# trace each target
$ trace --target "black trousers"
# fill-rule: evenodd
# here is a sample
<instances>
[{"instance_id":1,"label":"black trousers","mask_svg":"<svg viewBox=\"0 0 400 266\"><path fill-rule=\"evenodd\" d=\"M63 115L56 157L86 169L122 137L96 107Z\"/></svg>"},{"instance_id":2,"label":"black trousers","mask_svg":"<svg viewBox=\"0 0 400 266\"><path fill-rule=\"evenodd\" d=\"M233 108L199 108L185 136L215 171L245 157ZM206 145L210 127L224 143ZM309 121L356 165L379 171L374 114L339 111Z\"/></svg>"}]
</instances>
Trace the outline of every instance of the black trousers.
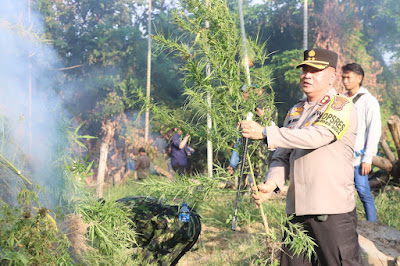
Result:
<instances>
[{"instance_id":1,"label":"black trousers","mask_svg":"<svg viewBox=\"0 0 400 266\"><path fill-rule=\"evenodd\" d=\"M291 221L291 223L302 223L304 228L315 241L317 245L316 250L317 257L313 257L310 262L303 254L294 256L294 251L290 250L291 244L282 246L281 260L281 265L291 265L295 266L306 265L319 265L323 266L330 265L363 265L361 258L361 252L358 240L358 235L356 231L357 223L357 215L355 209L349 213L328 215L326 221L320 221L317 215L295 216Z\"/></svg>"},{"instance_id":2,"label":"black trousers","mask_svg":"<svg viewBox=\"0 0 400 266\"><path fill-rule=\"evenodd\" d=\"M186 173L187 165L185 166L175 165L177 166L172 166L173 170L179 174L180 176L184 176Z\"/></svg>"}]
</instances>

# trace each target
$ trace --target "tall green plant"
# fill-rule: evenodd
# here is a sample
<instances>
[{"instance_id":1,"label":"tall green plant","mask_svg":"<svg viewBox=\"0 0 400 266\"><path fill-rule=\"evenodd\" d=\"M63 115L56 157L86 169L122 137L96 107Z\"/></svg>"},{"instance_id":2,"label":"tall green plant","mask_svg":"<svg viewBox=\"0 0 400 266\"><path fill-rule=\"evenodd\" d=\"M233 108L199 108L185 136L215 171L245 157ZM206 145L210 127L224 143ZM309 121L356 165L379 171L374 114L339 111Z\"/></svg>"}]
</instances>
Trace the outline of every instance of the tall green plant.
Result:
<instances>
[{"instance_id":1,"label":"tall green plant","mask_svg":"<svg viewBox=\"0 0 400 266\"><path fill-rule=\"evenodd\" d=\"M241 53L241 43L236 16L232 15L225 1L218 0L208 1L208 5L203 1L185 0L180 7L174 12L172 22L183 31L182 35L176 38L171 37L167 38L163 32L153 36L157 48L160 53L166 51L181 59L180 71L183 75L184 93L186 100L182 108L182 116L175 118L164 108L154 104L152 106L153 120L163 121L165 127L178 127L195 137L196 142L204 145L207 138L207 131L206 118L209 111L213 122L213 127L209 136L213 143L213 148L216 153L228 154L230 143L240 137L239 133L236 129L236 124L243 119L248 111L254 111L258 99L252 91L248 101L244 100L240 89L246 80ZM265 50L265 45L260 45L255 41L249 40L249 45L254 53L252 62L255 66L250 69L253 82L262 87L270 88L270 69L264 66L268 56ZM273 92L266 95L267 101L265 110L272 110L273 102ZM206 97L207 93L211 96L212 104L209 108ZM263 123L267 124L271 117L267 115L263 118ZM206 64L211 66L211 73L206 75ZM205 20L209 21L210 26L206 29Z\"/></svg>"}]
</instances>

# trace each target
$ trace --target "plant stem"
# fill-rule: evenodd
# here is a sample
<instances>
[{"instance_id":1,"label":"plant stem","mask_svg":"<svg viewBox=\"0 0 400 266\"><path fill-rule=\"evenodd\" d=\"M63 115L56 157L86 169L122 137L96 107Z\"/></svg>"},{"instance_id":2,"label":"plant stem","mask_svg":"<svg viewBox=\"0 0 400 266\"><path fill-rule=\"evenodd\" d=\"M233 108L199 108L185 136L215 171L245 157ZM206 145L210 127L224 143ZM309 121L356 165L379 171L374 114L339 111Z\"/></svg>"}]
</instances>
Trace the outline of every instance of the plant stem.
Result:
<instances>
[{"instance_id":1,"label":"plant stem","mask_svg":"<svg viewBox=\"0 0 400 266\"><path fill-rule=\"evenodd\" d=\"M32 182L27 178L23 175L22 175L21 171L16 168L10 161L1 154L0 155L0 159L4 161L15 173L23 179L30 185L32 185Z\"/></svg>"},{"instance_id":2,"label":"plant stem","mask_svg":"<svg viewBox=\"0 0 400 266\"><path fill-rule=\"evenodd\" d=\"M250 169L250 173L252 177L252 182L253 182L256 194L256 195L260 197L256 181L255 179L256 179L254 175L252 166L249 154L247 154L247 159L249 163ZM266 234L269 235L270 233L270 227L269 229L267 218L265 214L261 202L260 206L260 210L264 225Z\"/></svg>"}]
</instances>

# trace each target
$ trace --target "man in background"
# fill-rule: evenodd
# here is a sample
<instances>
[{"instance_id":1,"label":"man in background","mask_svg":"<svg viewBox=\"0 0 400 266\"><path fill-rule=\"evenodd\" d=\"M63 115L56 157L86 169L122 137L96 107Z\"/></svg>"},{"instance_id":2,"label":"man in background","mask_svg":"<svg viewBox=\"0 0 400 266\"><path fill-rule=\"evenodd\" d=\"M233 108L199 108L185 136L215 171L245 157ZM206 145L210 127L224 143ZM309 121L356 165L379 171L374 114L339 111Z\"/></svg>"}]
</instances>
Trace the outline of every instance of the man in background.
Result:
<instances>
[{"instance_id":1,"label":"man in background","mask_svg":"<svg viewBox=\"0 0 400 266\"><path fill-rule=\"evenodd\" d=\"M128 176L132 174L133 174L135 180L137 180L136 168L135 161L135 157L133 149L129 154L129 157L127 163L127 171L126 175Z\"/></svg>"},{"instance_id":2,"label":"man in background","mask_svg":"<svg viewBox=\"0 0 400 266\"><path fill-rule=\"evenodd\" d=\"M108 169L107 176L108 174L107 180L109 183L115 185L119 183L121 179L122 175L122 174L125 170L124 163L123 165L122 157L118 151L118 150L114 148L112 149L111 149L108 155L107 165Z\"/></svg>"},{"instance_id":3,"label":"man in background","mask_svg":"<svg viewBox=\"0 0 400 266\"><path fill-rule=\"evenodd\" d=\"M372 165L372 157L376 155L381 134L381 124L380 107L377 99L365 88L361 86L364 78L364 72L361 66L355 63L351 63L342 67L342 80L346 91L345 95L351 98L357 109L358 121L358 128L355 146L354 172L355 186L361 200L363 204L366 215L367 221L377 222L377 214L375 205L370 188L368 180L368 175L371 171Z\"/></svg>"},{"instance_id":4,"label":"man in background","mask_svg":"<svg viewBox=\"0 0 400 266\"><path fill-rule=\"evenodd\" d=\"M137 178L140 180L144 178L144 177L148 175L149 170L151 163L151 159L146 153L145 149L143 147L139 149L139 155L137 159L136 160L136 164Z\"/></svg>"}]
</instances>

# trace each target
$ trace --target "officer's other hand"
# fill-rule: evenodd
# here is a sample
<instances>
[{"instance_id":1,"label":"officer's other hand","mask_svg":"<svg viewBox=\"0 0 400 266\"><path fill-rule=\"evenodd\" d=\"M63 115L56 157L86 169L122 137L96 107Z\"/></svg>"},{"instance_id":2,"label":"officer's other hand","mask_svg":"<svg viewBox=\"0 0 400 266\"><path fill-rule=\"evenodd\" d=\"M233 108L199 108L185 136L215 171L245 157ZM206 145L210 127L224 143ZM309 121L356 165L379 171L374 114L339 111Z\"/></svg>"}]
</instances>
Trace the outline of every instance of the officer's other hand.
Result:
<instances>
[{"instance_id":1,"label":"officer's other hand","mask_svg":"<svg viewBox=\"0 0 400 266\"><path fill-rule=\"evenodd\" d=\"M260 108L257 107L255 110L257 115L260 117L262 117L264 114L264 110Z\"/></svg>"},{"instance_id":2,"label":"officer's other hand","mask_svg":"<svg viewBox=\"0 0 400 266\"><path fill-rule=\"evenodd\" d=\"M255 187L254 186L252 187L253 193L252 197L258 208L261 204L261 203L266 201L270 198L271 198L272 193L276 188L277 187L274 181L270 180L267 180L266 182L257 186L258 190L258 194Z\"/></svg>"},{"instance_id":3,"label":"officer's other hand","mask_svg":"<svg viewBox=\"0 0 400 266\"><path fill-rule=\"evenodd\" d=\"M372 164L367 163L363 162L361 165L362 170L362 174L363 176L367 175L371 172L372 168Z\"/></svg>"},{"instance_id":4,"label":"officer's other hand","mask_svg":"<svg viewBox=\"0 0 400 266\"><path fill-rule=\"evenodd\" d=\"M262 139L264 138L263 133L264 127L259 124L256 122L255 121L243 120L241 123L243 137L253 139Z\"/></svg>"}]
</instances>

